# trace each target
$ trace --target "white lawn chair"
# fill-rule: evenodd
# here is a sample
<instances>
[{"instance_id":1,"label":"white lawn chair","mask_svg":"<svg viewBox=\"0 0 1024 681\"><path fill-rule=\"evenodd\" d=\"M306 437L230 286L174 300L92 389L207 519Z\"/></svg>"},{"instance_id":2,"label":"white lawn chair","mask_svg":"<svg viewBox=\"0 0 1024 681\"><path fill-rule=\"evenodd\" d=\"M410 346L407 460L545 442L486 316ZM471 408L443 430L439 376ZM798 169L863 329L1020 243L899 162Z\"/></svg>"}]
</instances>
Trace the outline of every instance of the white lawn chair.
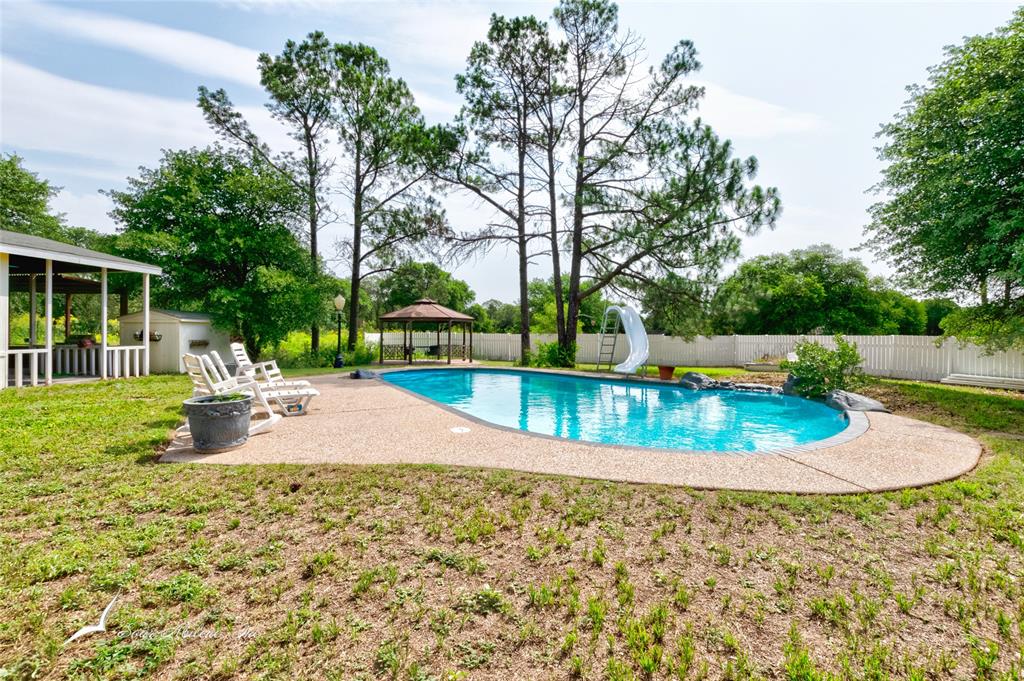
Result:
<instances>
[{"instance_id":1,"label":"white lawn chair","mask_svg":"<svg viewBox=\"0 0 1024 681\"><path fill-rule=\"evenodd\" d=\"M222 381L220 376L211 373L201 357L193 354L184 354L183 360L187 373L193 383L193 396L219 395L239 392L252 396L255 409L263 408L266 412L266 418L250 421L249 434L254 435L268 431L281 419L281 415L275 413L258 387L254 389L250 381L242 382L235 378L228 381ZM180 432L189 430L187 425L177 430Z\"/></svg>"},{"instance_id":2,"label":"white lawn chair","mask_svg":"<svg viewBox=\"0 0 1024 681\"><path fill-rule=\"evenodd\" d=\"M273 386L307 387L311 385L309 381L299 379L293 380L285 379L275 360L252 363L243 344L239 343L231 343L231 349L237 365L236 376L245 376L262 384Z\"/></svg>"},{"instance_id":3,"label":"white lawn chair","mask_svg":"<svg viewBox=\"0 0 1024 681\"><path fill-rule=\"evenodd\" d=\"M248 371L241 370L241 363L235 374L240 380L251 380L259 383L262 388L274 390L299 390L312 387L308 380L285 380L278 369L277 375L278 380L270 380L264 372L253 368ZM217 351L211 351L209 354L222 377L231 377L231 374Z\"/></svg>"},{"instance_id":4,"label":"white lawn chair","mask_svg":"<svg viewBox=\"0 0 1024 681\"><path fill-rule=\"evenodd\" d=\"M202 355L201 360L205 369L214 380L224 384L236 383L240 386L253 389L255 393L262 396L263 403L276 405L284 416L303 415L308 409L308 405L312 398L319 395L319 391L307 384L303 385L291 384L287 382L270 385L258 381L247 376L230 376L218 355L215 361L211 355L216 355L215 351L209 355Z\"/></svg>"}]
</instances>

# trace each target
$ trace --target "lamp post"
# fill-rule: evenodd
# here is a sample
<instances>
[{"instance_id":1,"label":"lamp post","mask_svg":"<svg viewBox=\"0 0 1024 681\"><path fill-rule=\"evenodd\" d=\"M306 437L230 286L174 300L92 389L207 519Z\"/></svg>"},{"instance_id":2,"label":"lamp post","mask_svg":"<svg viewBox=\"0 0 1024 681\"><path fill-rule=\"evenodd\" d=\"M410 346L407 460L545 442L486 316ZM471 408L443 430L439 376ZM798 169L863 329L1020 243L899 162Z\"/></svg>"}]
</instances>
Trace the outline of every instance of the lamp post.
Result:
<instances>
[{"instance_id":1,"label":"lamp post","mask_svg":"<svg viewBox=\"0 0 1024 681\"><path fill-rule=\"evenodd\" d=\"M344 360L341 349L341 329L345 299L343 295L340 294L335 297L333 301L337 318L337 349L333 364L334 368L342 368L344 365Z\"/></svg>"}]
</instances>

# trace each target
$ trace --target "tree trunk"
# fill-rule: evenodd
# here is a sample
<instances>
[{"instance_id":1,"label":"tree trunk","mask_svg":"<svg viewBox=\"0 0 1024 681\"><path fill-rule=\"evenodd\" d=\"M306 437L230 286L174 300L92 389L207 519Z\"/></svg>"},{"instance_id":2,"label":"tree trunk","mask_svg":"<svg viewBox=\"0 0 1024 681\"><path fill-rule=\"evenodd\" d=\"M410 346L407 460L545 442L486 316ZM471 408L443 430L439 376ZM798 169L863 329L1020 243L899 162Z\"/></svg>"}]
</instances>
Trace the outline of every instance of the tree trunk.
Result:
<instances>
[{"instance_id":1,"label":"tree trunk","mask_svg":"<svg viewBox=\"0 0 1024 681\"><path fill-rule=\"evenodd\" d=\"M316 200L316 163L312 144L311 133L307 127L305 133L305 141L307 157L307 179L308 183L307 194L307 202L310 240L310 252L314 271L319 272L318 247L317 239L318 225L318 214ZM320 341L319 328L315 321L311 327L311 351L314 355L319 352Z\"/></svg>"},{"instance_id":2,"label":"tree trunk","mask_svg":"<svg viewBox=\"0 0 1024 681\"><path fill-rule=\"evenodd\" d=\"M346 346L349 351L355 351L358 330L358 324L359 296L361 280L361 243L362 209L363 196L360 185L361 181L357 171L356 186L353 204L353 237L351 275L349 302L348 329L348 337Z\"/></svg>"},{"instance_id":3,"label":"tree trunk","mask_svg":"<svg viewBox=\"0 0 1024 681\"><path fill-rule=\"evenodd\" d=\"M560 347L565 347L566 339L566 331L564 301L562 286L559 245L558 238L557 200L554 151L554 141L550 135L547 144L548 182L552 262L554 293L556 308L556 330Z\"/></svg>"},{"instance_id":4,"label":"tree trunk","mask_svg":"<svg viewBox=\"0 0 1024 681\"><path fill-rule=\"evenodd\" d=\"M565 341L562 347L565 352L570 352L577 340L577 327L581 299L579 295L582 264L583 217L583 200L586 142L584 102L579 100L577 116L577 140L573 211L573 222L571 252L570 277L566 318Z\"/></svg>"},{"instance_id":5,"label":"tree trunk","mask_svg":"<svg viewBox=\"0 0 1024 681\"><path fill-rule=\"evenodd\" d=\"M529 305L528 294L528 247L526 234L525 193L526 174L525 169L526 147L526 141L521 138L518 153L517 223L518 239L520 310L520 324L521 358L524 364L529 356L531 349Z\"/></svg>"}]
</instances>

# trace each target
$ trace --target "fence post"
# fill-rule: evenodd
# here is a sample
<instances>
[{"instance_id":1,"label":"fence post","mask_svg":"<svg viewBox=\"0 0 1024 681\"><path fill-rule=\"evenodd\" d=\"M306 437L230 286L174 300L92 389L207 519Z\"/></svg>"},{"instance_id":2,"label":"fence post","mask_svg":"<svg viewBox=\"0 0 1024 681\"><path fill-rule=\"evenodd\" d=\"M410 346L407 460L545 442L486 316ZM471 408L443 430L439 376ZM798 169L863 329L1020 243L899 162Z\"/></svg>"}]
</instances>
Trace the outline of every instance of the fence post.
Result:
<instances>
[{"instance_id":1,"label":"fence post","mask_svg":"<svg viewBox=\"0 0 1024 681\"><path fill-rule=\"evenodd\" d=\"M740 366L739 357L739 336L733 333L733 366Z\"/></svg>"}]
</instances>

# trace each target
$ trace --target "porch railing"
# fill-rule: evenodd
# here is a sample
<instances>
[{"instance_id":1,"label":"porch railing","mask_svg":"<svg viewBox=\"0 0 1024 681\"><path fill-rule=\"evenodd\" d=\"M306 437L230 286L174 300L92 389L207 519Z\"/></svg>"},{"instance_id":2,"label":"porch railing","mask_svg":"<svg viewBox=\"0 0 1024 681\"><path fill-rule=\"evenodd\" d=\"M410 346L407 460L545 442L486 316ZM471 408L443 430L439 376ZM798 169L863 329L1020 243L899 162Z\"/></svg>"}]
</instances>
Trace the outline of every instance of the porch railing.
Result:
<instances>
[{"instance_id":1,"label":"porch railing","mask_svg":"<svg viewBox=\"0 0 1024 681\"><path fill-rule=\"evenodd\" d=\"M102 373L100 359L102 350L101 346L95 345L86 348L75 345L61 345L53 348L54 364L54 373L77 376L98 376ZM107 378L118 378L142 375L144 345L135 346L111 346L107 348Z\"/></svg>"},{"instance_id":2,"label":"porch railing","mask_svg":"<svg viewBox=\"0 0 1024 681\"><path fill-rule=\"evenodd\" d=\"M7 350L7 360L10 364L10 375L13 379L14 387L22 387L27 380L30 386L35 386L45 379L45 365L47 349L43 348L12 348Z\"/></svg>"}]
</instances>

